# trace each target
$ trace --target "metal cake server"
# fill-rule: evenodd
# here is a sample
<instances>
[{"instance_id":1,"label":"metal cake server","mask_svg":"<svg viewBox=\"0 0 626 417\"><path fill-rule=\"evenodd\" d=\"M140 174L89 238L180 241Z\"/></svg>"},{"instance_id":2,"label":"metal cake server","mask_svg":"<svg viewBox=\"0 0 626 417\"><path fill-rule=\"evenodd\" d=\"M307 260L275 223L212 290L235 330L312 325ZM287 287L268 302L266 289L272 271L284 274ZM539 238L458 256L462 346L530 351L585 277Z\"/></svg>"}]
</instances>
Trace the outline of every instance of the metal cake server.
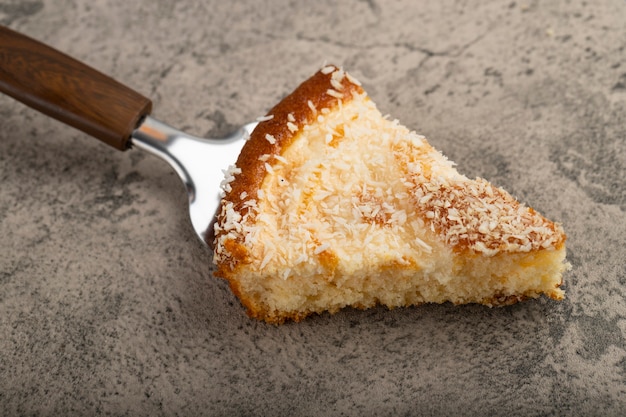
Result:
<instances>
[{"instance_id":1,"label":"metal cake server","mask_svg":"<svg viewBox=\"0 0 626 417\"><path fill-rule=\"evenodd\" d=\"M246 124L228 137L217 139L200 138L187 134L151 117L152 102L147 98L92 68L40 42L0 25L0 91L37 110L62 122L79 129L121 151L136 147L158 156L169 164L181 178L188 192L191 223L200 240L206 244L212 245L212 223L219 205L220 184L224 176L222 171L235 162L244 142L258 123Z\"/></svg>"}]
</instances>

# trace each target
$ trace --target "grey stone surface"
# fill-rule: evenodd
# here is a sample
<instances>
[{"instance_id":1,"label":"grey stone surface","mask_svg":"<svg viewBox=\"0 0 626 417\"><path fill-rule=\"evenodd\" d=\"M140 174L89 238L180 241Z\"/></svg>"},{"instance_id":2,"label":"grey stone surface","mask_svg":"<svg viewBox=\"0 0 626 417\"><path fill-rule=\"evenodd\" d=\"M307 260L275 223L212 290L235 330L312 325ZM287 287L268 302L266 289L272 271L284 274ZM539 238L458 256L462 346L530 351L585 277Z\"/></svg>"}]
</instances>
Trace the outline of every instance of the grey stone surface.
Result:
<instances>
[{"instance_id":1,"label":"grey stone surface","mask_svg":"<svg viewBox=\"0 0 626 417\"><path fill-rule=\"evenodd\" d=\"M436 305L402 309L350 310L277 327L249 320L225 283L210 276L211 254L197 241L188 222L185 193L174 173L164 163L138 151L118 152L0 95L0 415L229 415L478 415L626 415L626 213L626 4L623 0L429 1L219 1L0 0L0 23L41 39L97 68L154 99L156 117L197 135L217 135L258 117L326 61L342 65L361 80L381 109L426 136L469 176L485 176L565 227L572 270L565 276L566 299L560 303L543 299L501 309Z\"/></svg>"}]
</instances>

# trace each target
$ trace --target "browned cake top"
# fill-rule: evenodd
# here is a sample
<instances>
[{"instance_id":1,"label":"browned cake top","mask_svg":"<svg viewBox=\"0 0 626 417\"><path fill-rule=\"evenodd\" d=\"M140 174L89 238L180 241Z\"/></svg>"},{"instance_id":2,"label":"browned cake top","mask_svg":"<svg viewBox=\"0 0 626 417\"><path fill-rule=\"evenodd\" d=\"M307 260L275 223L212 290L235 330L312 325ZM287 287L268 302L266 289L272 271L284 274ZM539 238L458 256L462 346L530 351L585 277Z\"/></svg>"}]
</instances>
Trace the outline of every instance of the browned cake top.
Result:
<instances>
[{"instance_id":1,"label":"browned cake top","mask_svg":"<svg viewBox=\"0 0 626 417\"><path fill-rule=\"evenodd\" d=\"M333 66L327 66L315 74L303 83L268 112L267 116L260 118L260 122L243 148L236 163L238 170L237 180L230 183L230 190L228 194L228 200L234 204L235 210L242 210L242 203L246 200L241 198L243 192L248 196L255 195L265 177L267 162L262 156L267 154L271 158L282 153L282 149L288 147L292 141L305 126L314 122L323 109L333 110L339 102L351 100L354 92L363 92L358 82L341 70Z\"/></svg>"},{"instance_id":2,"label":"browned cake top","mask_svg":"<svg viewBox=\"0 0 626 417\"><path fill-rule=\"evenodd\" d=\"M218 265L218 276L240 263L252 262L244 228L246 224L253 223L260 209L257 203L263 199L269 216L281 216L275 198L263 197L263 182L277 163L288 163L282 155L300 135L315 126L327 127L324 115L342 110L349 103L358 104L363 110L363 119L353 123L366 123L370 132L380 126L381 131L362 142L357 149L371 147L373 154L387 154L380 170L392 165L399 167L388 179L400 185L401 190L374 195L365 183L359 185L357 177L351 189L359 188L359 192L341 197L355 200L353 205L360 215L360 222L370 223L382 228L391 227L390 235L399 236L398 231L416 227L412 219L419 218L425 230L429 230L456 252L470 251L490 256L503 252L526 252L562 246L565 236L560 227L514 199L511 195L481 179L471 180L459 174L443 156L429 145L425 139L398 124L383 118L366 96L359 83L342 70L333 66L327 66L303 83L263 117L243 149L235 165L227 172L223 186L226 193L216 227L215 261ZM278 240L275 252L283 265L288 266L296 246L306 244L299 238L292 242ZM316 243L313 255L333 253L330 247L338 245L329 234L334 225L318 235L325 238ZM343 133L327 128L335 133L326 142L327 149L339 146ZM359 151L352 155L346 155L343 164L349 167L359 163ZM273 259L274 254L266 251L267 255L255 260L261 268ZM411 240L420 242L421 248L428 251L429 245L413 234ZM348 220L340 226L349 228L352 223ZM349 184L338 187L346 191ZM320 178L311 177L312 181L320 182ZM323 227L327 219L319 219ZM358 242L346 243L358 247ZM282 225L287 229L296 225ZM315 200L312 193L308 198Z\"/></svg>"}]
</instances>

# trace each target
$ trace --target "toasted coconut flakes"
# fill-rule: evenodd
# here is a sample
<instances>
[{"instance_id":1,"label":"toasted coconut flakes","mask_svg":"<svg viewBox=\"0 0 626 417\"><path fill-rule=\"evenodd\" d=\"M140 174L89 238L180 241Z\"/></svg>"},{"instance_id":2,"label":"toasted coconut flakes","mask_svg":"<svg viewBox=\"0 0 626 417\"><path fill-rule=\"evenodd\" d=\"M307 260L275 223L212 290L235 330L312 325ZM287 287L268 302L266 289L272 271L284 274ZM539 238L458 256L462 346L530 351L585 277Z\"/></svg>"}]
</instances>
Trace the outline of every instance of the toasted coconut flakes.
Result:
<instances>
[{"instance_id":1,"label":"toasted coconut flakes","mask_svg":"<svg viewBox=\"0 0 626 417\"><path fill-rule=\"evenodd\" d=\"M327 94L331 96L339 99L343 98L343 94L338 91L337 91L333 89L328 89L326 92Z\"/></svg>"},{"instance_id":2,"label":"toasted coconut flakes","mask_svg":"<svg viewBox=\"0 0 626 417\"><path fill-rule=\"evenodd\" d=\"M331 80L331 84L333 80L339 83L341 83L342 82L344 78L346 73L345 72L342 68L338 68L337 70L332 73ZM342 85L342 87L340 89L344 87Z\"/></svg>"},{"instance_id":3,"label":"toasted coconut flakes","mask_svg":"<svg viewBox=\"0 0 626 417\"><path fill-rule=\"evenodd\" d=\"M295 122L296 120L293 114L294 113L288 113L288 114L287 118L289 122Z\"/></svg>"},{"instance_id":4,"label":"toasted coconut flakes","mask_svg":"<svg viewBox=\"0 0 626 417\"><path fill-rule=\"evenodd\" d=\"M246 207L258 208L256 200L252 199L246 201L243 206Z\"/></svg>"},{"instance_id":5,"label":"toasted coconut flakes","mask_svg":"<svg viewBox=\"0 0 626 417\"><path fill-rule=\"evenodd\" d=\"M287 280L289 277L291 273L291 268L287 268L283 271L282 275L282 279L284 280Z\"/></svg>"},{"instance_id":6,"label":"toasted coconut flakes","mask_svg":"<svg viewBox=\"0 0 626 417\"><path fill-rule=\"evenodd\" d=\"M269 174L273 174L274 172L274 170L270 164L266 162L264 165L266 170Z\"/></svg>"},{"instance_id":7,"label":"toasted coconut flakes","mask_svg":"<svg viewBox=\"0 0 626 417\"><path fill-rule=\"evenodd\" d=\"M334 66L330 65L321 69L321 73L327 75L331 73L337 69Z\"/></svg>"},{"instance_id":8,"label":"toasted coconut flakes","mask_svg":"<svg viewBox=\"0 0 626 417\"><path fill-rule=\"evenodd\" d=\"M266 134L265 137L266 140L272 145L276 143L276 140L274 136L270 134Z\"/></svg>"},{"instance_id":9,"label":"toasted coconut flakes","mask_svg":"<svg viewBox=\"0 0 626 417\"><path fill-rule=\"evenodd\" d=\"M274 158L280 162L286 164L288 163L287 159L280 155L276 154L275 153Z\"/></svg>"},{"instance_id":10,"label":"toasted coconut flakes","mask_svg":"<svg viewBox=\"0 0 626 417\"><path fill-rule=\"evenodd\" d=\"M416 236L414 242L428 253L432 252L432 247Z\"/></svg>"},{"instance_id":11,"label":"toasted coconut flakes","mask_svg":"<svg viewBox=\"0 0 626 417\"><path fill-rule=\"evenodd\" d=\"M405 224L407 219L407 215L405 211L403 210L397 210L396 212L395 208L391 208L393 209L389 211L392 212L390 220L394 223L401 225Z\"/></svg>"},{"instance_id":12,"label":"toasted coconut flakes","mask_svg":"<svg viewBox=\"0 0 626 417\"><path fill-rule=\"evenodd\" d=\"M221 170L224 174L224 178L219 185L224 192L229 193L233 190L230 184L235 179L235 175L242 173L241 169L234 165L230 165L226 170Z\"/></svg>"},{"instance_id":13,"label":"toasted coconut flakes","mask_svg":"<svg viewBox=\"0 0 626 417\"><path fill-rule=\"evenodd\" d=\"M487 234L491 231L489 227L488 221L482 221L478 229L479 232L483 234Z\"/></svg>"},{"instance_id":14,"label":"toasted coconut flakes","mask_svg":"<svg viewBox=\"0 0 626 417\"><path fill-rule=\"evenodd\" d=\"M454 246L461 245L490 256L501 251L516 251L527 252L544 246L544 242L558 240L556 232L545 226L546 220L536 215L524 205L519 203L505 191L499 188L493 189L486 180L448 179L437 177L428 180L420 174L415 174L416 187L413 189L414 197L420 204L420 209L425 211L425 217L432 221L431 228L442 234L446 242Z\"/></svg>"},{"instance_id":15,"label":"toasted coconut flakes","mask_svg":"<svg viewBox=\"0 0 626 417\"><path fill-rule=\"evenodd\" d=\"M256 121L261 122L268 121L272 119L273 119L274 115L265 115L267 116L262 116L257 118Z\"/></svg>"},{"instance_id":16,"label":"toasted coconut flakes","mask_svg":"<svg viewBox=\"0 0 626 417\"><path fill-rule=\"evenodd\" d=\"M223 170L224 174L227 176L233 176L239 174L241 174L242 171L241 168L240 168L235 165L231 165L225 170Z\"/></svg>"},{"instance_id":17,"label":"toasted coconut flakes","mask_svg":"<svg viewBox=\"0 0 626 417\"><path fill-rule=\"evenodd\" d=\"M298 126L291 122L289 122L288 121L287 126L290 131L290 132L294 133L298 131Z\"/></svg>"},{"instance_id":18,"label":"toasted coconut flakes","mask_svg":"<svg viewBox=\"0 0 626 417\"><path fill-rule=\"evenodd\" d=\"M274 256L274 252L270 252L266 253L263 259L259 268L261 270L271 261Z\"/></svg>"},{"instance_id":19,"label":"toasted coconut flakes","mask_svg":"<svg viewBox=\"0 0 626 417\"><path fill-rule=\"evenodd\" d=\"M324 243L315 248L314 253L316 255L317 255L329 249L330 248L330 244L328 243Z\"/></svg>"},{"instance_id":20,"label":"toasted coconut flakes","mask_svg":"<svg viewBox=\"0 0 626 417\"><path fill-rule=\"evenodd\" d=\"M433 194L427 194L425 195L419 199L419 203L421 204L425 204L428 203L433 196Z\"/></svg>"},{"instance_id":21,"label":"toasted coconut flakes","mask_svg":"<svg viewBox=\"0 0 626 417\"><path fill-rule=\"evenodd\" d=\"M264 162L269 160L271 156L270 154L263 154L258 157L258 160Z\"/></svg>"},{"instance_id":22,"label":"toasted coconut flakes","mask_svg":"<svg viewBox=\"0 0 626 417\"><path fill-rule=\"evenodd\" d=\"M343 86L340 81L335 80L337 79L332 78L331 80L331 84L334 89L338 91L342 90L343 88Z\"/></svg>"},{"instance_id":23,"label":"toasted coconut flakes","mask_svg":"<svg viewBox=\"0 0 626 417\"><path fill-rule=\"evenodd\" d=\"M294 262L294 264L297 265L299 264L307 261L309 257L308 256L306 253L302 253Z\"/></svg>"},{"instance_id":24,"label":"toasted coconut flakes","mask_svg":"<svg viewBox=\"0 0 626 417\"><path fill-rule=\"evenodd\" d=\"M313 113L314 114L318 113L317 112L317 110L314 104L311 100L308 100L307 103L308 106Z\"/></svg>"}]
</instances>

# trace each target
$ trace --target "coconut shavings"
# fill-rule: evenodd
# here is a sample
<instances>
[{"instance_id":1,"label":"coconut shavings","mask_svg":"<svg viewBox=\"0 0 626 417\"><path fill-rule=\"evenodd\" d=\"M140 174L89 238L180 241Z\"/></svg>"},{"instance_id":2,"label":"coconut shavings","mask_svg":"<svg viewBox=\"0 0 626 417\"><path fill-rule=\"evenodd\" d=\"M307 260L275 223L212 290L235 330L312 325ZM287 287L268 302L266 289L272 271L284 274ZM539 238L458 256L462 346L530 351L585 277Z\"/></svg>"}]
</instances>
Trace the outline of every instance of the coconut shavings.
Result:
<instances>
[{"instance_id":1,"label":"coconut shavings","mask_svg":"<svg viewBox=\"0 0 626 417\"><path fill-rule=\"evenodd\" d=\"M341 99L343 98L343 94L340 92L333 89L329 89L325 92L329 95L336 98Z\"/></svg>"},{"instance_id":2,"label":"coconut shavings","mask_svg":"<svg viewBox=\"0 0 626 417\"><path fill-rule=\"evenodd\" d=\"M235 175L241 174L242 170L235 165L231 165L225 170L221 170L224 174L224 179L220 182L220 187L225 193L229 193L232 189L230 183L235 180Z\"/></svg>"},{"instance_id":3,"label":"coconut shavings","mask_svg":"<svg viewBox=\"0 0 626 417\"><path fill-rule=\"evenodd\" d=\"M511 252L526 252L557 245L562 242L562 232L550 222L529 208L515 200L510 194L500 188L494 187L484 179L471 180L467 179L443 180L439 178L432 178L428 181L423 178L418 179L413 194L418 209L426 214L426 218L430 220L435 230L442 235L447 243L456 248L466 248L492 256L502 251Z\"/></svg>"},{"instance_id":4,"label":"coconut shavings","mask_svg":"<svg viewBox=\"0 0 626 417\"><path fill-rule=\"evenodd\" d=\"M326 66L320 70L321 73L327 75L331 73L337 69L334 66L330 65L328 66Z\"/></svg>"}]
</instances>

